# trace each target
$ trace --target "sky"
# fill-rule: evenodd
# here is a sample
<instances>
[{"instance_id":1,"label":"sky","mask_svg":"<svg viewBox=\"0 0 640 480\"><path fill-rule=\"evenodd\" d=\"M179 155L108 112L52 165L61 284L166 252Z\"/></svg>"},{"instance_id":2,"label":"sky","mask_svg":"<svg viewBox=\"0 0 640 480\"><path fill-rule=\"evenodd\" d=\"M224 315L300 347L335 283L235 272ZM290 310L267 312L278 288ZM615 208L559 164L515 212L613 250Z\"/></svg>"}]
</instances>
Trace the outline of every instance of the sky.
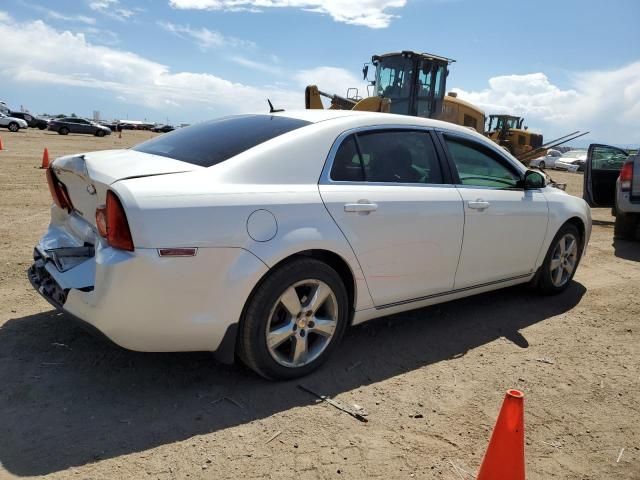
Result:
<instances>
[{"instance_id":1,"label":"sky","mask_svg":"<svg viewBox=\"0 0 640 480\"><path fill-rule=\"evenodd\" d=\"M455 59L447 81L447 89L458 92L459 97L480 106L486 113L510 113L524 116L526 126L550 139L578 130L591 132L581 143L597 142L621 145L640 145L640 2L636 0L574 0L523 2L461 0L1 0L0 9L0 98L15 109L23 107L34 113L62 113L90 117L97 109L105 119L133 119L167 123L191 123L234 113L267 112L267 97L279 108L304 109L304 86L316 83L321 90L345 95L348 87L357 87L365 94L360 71L373 54L402 50L429 52Z\"/></svg>"}]
</instances>

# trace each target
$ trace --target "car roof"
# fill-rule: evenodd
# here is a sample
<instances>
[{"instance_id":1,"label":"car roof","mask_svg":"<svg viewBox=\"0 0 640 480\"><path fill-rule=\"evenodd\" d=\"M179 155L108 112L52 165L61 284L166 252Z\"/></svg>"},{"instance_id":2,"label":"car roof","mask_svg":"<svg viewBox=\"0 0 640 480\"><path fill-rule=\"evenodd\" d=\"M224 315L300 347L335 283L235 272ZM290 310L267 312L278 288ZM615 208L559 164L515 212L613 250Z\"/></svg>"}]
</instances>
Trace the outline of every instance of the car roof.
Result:
<instances>
[{"instance_id":1,"label":"car roof","mask_svg":"<svg viewBox=\"0 0 640 480\"><path fill-rule=\"evenodd\" d=\"M414 116L375 112L344 110L331 110L310 109L306 110L290 110L274 113L272 115L287 117L307 121L311 123L317 123L334 120L340 120L347 121L351 119L356 123L361 124L363 121L372 125L385 124L415 125L436 128L444 128L452 130L459 129L466 132L475 131L468 128L459 126L451 123L433 119Z\"/></svg>"}]
</instances>

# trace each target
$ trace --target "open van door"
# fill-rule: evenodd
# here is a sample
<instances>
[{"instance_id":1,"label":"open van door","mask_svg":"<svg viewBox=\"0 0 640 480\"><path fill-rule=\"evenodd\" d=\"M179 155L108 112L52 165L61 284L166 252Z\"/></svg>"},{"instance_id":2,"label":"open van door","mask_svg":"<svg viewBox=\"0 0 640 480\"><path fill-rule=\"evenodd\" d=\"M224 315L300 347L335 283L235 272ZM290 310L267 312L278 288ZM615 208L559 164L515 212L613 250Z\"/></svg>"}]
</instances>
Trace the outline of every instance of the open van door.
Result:
<instances>
[{"instance_id":1,"label":"open van door","mask_svg":"<svg viewBox=\"0 0 640 480\"><path fill-rule=\"evenodd\" d=\"M619 175L623 165L629 156L627 152L619 148L611 146L599 144L590 144L585 166L583 196L584 200L592 207L614 207L616 194L616 181Z\"/></svg>"}]
</instances>

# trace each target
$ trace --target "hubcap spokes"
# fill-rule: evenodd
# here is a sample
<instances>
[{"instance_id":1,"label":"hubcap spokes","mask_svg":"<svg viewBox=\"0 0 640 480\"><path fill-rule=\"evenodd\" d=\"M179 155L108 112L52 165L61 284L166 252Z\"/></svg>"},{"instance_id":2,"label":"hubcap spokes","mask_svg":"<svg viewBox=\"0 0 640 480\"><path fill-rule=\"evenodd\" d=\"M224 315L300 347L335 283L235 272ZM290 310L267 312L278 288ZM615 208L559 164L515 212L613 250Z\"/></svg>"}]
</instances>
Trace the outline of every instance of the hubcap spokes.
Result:
<instances>
[{"instance_id":1,"label":"hubcap spokes","mask_svg":"<svg viewBox=\"0 0 640 480\"><path fill-rule=\"evenodd\" d=\"M266 342L269 353L279 364L289 367L299 367L314 361L327 347L331 341L337 325L338 313L337 301L334 293L327 284L319 280L310 279L298 282L285 290L279 298L271 311L266 330Z\"/></svg>"},{"instance_id":2,"label":"hubcap spokes","mask_svg":"<svg viewBox=\"0 0 640 480\"><path fill-rule=\"evenodd\" d=\"M578 253L578 247L577 240L573 234L565 234L558 242L553 251L550 264L551 279L554 286L561 287L565 285L569 280L575 269Z\"/></svg>"}]
</instances>

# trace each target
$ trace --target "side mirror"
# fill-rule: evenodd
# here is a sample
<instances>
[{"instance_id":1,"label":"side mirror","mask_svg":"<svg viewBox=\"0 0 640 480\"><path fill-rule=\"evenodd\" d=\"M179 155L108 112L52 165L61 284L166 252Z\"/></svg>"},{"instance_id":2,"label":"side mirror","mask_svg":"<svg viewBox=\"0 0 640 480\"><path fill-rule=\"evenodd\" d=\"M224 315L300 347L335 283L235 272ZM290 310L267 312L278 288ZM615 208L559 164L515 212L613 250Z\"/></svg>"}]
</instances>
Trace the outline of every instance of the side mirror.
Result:
<instances>
[{"instance_id":1,"label":"side mirror","mask_svg":"<svg viewBox=\"0 0 640 480\"><path fill-rule=\"evenodd\" d=\"M534 170L527 170L524 176L523 184L525 190L544 188L546 184L546 179L541 173Z\"/></svg>"},{"instance_id":2,"label":"side mirror","mask_svg":"<svg viewBox=\"0 0 640 480\"><path fill-rule=\"evenodd\" d=\"M367 64L366 63L363 67L362 71L363 75L363 80L367 80L368 79L368 75L369 65Z\"/></svg>"}]
</instances>

